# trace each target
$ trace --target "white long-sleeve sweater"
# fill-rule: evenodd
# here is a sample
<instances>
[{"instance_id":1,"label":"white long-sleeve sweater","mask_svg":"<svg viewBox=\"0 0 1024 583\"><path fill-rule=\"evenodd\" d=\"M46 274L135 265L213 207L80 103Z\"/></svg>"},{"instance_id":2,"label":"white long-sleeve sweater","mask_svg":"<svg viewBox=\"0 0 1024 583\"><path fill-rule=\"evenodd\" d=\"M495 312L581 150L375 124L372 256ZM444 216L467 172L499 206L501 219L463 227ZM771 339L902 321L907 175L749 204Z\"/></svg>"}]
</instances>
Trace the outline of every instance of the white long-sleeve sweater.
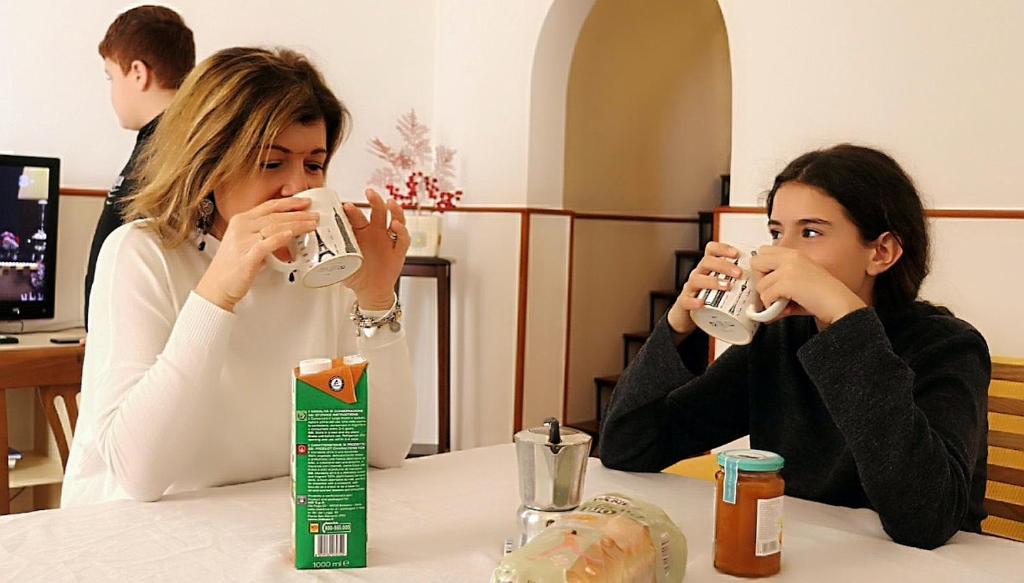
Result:
<instances>
[{"instance_id":1,"label":"white long-sleeve sweater","mask_svg":"<svg viewBox=\"0 0 1024 583\"><path fill-rule=\"evenodd\" d=\"M192 292L216 253L218 241L208 236L204 252L192 241L167 250L152 231L139 220L115 230L104 245L99 258L91 300L90 327L83 369L81 409L63 485L62 507L128 497L150 501L175 492L286 475L289 470L291 408L290 373L301 359L361 353L369 360L369 463L381 468L400 464L411 444L415 413L415 396L405 333L382 328L372 339L357 337L349 315L355 294L341 285L311 290L273 270L264 269L233 313L227 312Z\"/></svg>"}]
</instances>

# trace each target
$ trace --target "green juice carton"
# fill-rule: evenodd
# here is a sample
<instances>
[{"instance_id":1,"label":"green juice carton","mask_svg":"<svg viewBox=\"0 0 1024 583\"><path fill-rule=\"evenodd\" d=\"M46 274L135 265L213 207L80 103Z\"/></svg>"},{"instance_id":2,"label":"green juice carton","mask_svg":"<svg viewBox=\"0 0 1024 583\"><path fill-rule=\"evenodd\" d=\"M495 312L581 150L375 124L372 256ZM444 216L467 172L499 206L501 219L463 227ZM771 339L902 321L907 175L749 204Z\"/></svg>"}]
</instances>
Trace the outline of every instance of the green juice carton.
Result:
<instances>
[{"instance_id":1,"label":"green juice carton","mask_svg":"<svg viewBox=\"0 0 1024 583\"><path fill-rule=\"evenodd\" d=\"M362 356L354 355L338 359L323 358L303 360L293 372L292 393L293 411L291 467L295 567L300 569L354 568L366 566L367 536L367 443L368 409L367 405L368 363Z\"/></svg>"}]
</instances>

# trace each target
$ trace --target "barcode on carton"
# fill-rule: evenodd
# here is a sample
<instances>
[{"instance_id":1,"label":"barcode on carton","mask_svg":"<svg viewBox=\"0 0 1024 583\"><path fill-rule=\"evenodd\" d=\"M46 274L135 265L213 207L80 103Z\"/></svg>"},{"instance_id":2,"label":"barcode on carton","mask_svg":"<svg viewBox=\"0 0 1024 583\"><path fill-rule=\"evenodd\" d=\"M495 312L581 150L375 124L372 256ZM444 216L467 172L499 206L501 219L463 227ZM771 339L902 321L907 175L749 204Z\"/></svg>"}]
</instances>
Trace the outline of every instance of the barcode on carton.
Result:
<instances>
[{"instance_id":1,"label":"barcode on carton","mask_svg":"<svg viewBox=\"0 0 1024 583\"><path fill-rule=\"evenodd\" d=\"M320 535L315 535L315 542L314 557L336 557L348 555L348 534L322 534Z\"/></svg>"}]
</instances>

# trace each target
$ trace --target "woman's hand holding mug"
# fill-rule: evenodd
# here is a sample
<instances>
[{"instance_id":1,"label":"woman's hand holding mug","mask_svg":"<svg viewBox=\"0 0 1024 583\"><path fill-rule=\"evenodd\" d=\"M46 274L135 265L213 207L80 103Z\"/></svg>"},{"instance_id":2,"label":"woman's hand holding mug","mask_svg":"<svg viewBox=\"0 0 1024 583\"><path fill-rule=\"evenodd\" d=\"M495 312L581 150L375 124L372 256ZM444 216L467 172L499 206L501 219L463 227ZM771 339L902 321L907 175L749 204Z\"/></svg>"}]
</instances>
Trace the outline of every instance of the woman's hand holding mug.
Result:
<instances>
[{"instance_id":1,"label":"woman's hand holding mug","mask_svg":"<svg viewBox=\"0 0 1024 583\"><path fill-rule=\"evenodd\" d=\"M365 259L363 267L343 283L354 291L361 310L390 310L394 299L394 287L403 267L411 239L405 224L404 210L393 198L386 203L376 191L369 189L365 193L371 209L369 220L351 203L344 203L344 210L351 224ZM389 210L391 215L390 224L387 219Z\"/></svg>"},{"instance_id":2,"label":"woman's hand holding mug","mask_svg":"<svg viewBox=\"0 0 1024 583\"><path fill-rule=\"evenodd\" d=\"M232 311L237 304L248 292L256 276L263 268L275 250L287 248L294 239L312 232L316 229L319 216L315 213L306 211L310 204L309 200L291 197L269 200L247 211L230 218L224 233L220 234L221 243L210 265L195 288L196 293L225 310Z\"/></svg>"}]
</instances>

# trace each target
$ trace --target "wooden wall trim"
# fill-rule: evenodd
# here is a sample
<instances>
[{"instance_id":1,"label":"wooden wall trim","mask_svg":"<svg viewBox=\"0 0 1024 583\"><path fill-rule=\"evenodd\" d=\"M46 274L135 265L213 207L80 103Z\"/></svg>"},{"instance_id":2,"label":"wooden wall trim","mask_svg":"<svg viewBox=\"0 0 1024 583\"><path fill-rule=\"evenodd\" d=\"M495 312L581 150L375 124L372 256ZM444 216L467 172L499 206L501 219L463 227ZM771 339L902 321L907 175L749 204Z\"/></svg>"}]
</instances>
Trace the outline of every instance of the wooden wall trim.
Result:
<instances>
[{"instance_id":1,"label":"wooden wall trim","mask_svg":"<svg viewBox=\"0 0 1024 583\"><path fill-rule=\"evenodd\" d=\"M467 206L443 211L443 214L471 214L476 213L517 214L522 216L543 215L567 217L574 220L587 220L610 221L698 224L698 217L667 215L626 214L614 213L583 212L566 209L536 207L500 206ZM362 208L369 208L368 202L354 202L355 206ZM436 207L422 207L422 211L433 213L437 211ZM416 211L406 210L407 214L412 215Z\"/></svg>"},{"instance_id":2,"label":"wooden wall trim","mask_svg":"<svg viewBox=\"0 0 1024 583\"><path fill-rule=\"evenodd\" d=\"M1024 219L1024 210L1002 209L927 209L926 212L929 217L934 218L952 218L975 219L1000 219L1004 220L1013 219L1017 220Z\"/></svg>"},{"instance_id":3,"label":"wooden wall trim","mask_svg":"<svg viewBox=\"0 0 1024 583\"><path fill-rule=\"evenodd\" d=\"M676 223L698 223L698 217L663 215L633 214L586 212L580 212L569 209L530 207L512 206L466 206L444 211L447 214L502 213L525 215L546 215L563 216L583 220L593 220L639 222ZM105 198L109 194L107 190L88 188L61 187L59 192L63 196L88 196ZM362 208L369 208L367 202L356 202L355 205ZM423 207L422 211L435 212L437 207Z\"/></svg>"},{"instance_id":4,"label":"wooden wall trim","mask_svg":"<svg viewBox=\"0 0 1024 583\"><path fill-rule=\"evenodd\" d=\"M720 218L723 213L718 211L731 207L719 207L714 210L713 217L712 240L715 241L719 241L720 235ZM716 357L716 338L709 335L708 356L708 364L713 363ZM763 209L758 209L762 212L763 212Z\"/></svg>"},{"instance_id":5,"label":"wooden wall trim","mask_svg":"<svg viewBox=\"0 0 1024 583\"><path fill-rule=\"evenodd\" d=\"M575 226L575 218L571 218L570 224L567 275L567 293L565 322L566 328L565 332L564 359L563 399L561 415L562 424L568 424L568 409L570 378L571 334L572 310L572 298L574 275Z\"/></svg>"},{"instance_id":6,"label":"wooden wall trim","mask_svg":"<svg viewBox=\"0 0 1024 583\"><path fill-rule=\"evenodd\" d=\"M564 209L542 208L538 208L515 206L465 206L442 211L441 214L495 213L516 214L524 215L527 214L550 215L571 216L573 211ZM435 207L431 207L425 206L420 209L425 212L433 213L439 210ZM368 204L364 202L358 202L354 205L367 208ZM408 209L406 212L413 215L416 212Z\"/></svg>"},{"instance_id":7,"label":"wooden wall trim","mask_svg":"<svg viewBox=\"0 0 1024 583\"><path fill-rule=\"evenodd\" d=\"M524 215L548 215L565 216L580 220L595 220L672 223L698 223L697 217L680 216L586 212L566 209L509 206L467 206L445 211L452 214L471 213L508 213ZM927 216L935 218L948 218L1014 220L1024 219L1024 209L926 209ZM760 214L765 212L764 207L736 206L721 206L714 209L715 218L722 214ZM108 190L92 188L60 187L61 196L79 196L106 197ZM436 207L424 207L423 211L434 212ZM367 207L367 203L361 202L356 206Z\"/></svg>"},{"instance_id":8,"label":"wooden wall trim","mask_svg":"<svg viewBox=\"0 0 1024 583\"><path fill-rule=\"evenodd\" d=\"M581 220L595 220L672 223L698 223L698 218L686 216L656 215L609 213L585 212L568 209L504 206L472 206L453 209L444 212L453 214L470 213L508 213L526 215L548 215L565 216ZM935 218L996 219L1024 219L1024 209L926 209L927 216ZM721 206L714 209L715 218L722 214L760 214L765 212L764 207L736 206ZM109 191L100 189L89 188L60 187L61 196L81 196L106 197ZM424 211L434 212L436 207L423 207ZM359 202L357 206L367 208L367 203Z\"/></svg>"},{"instance_id":9,"label":"wooden wall trim","mask_svg":"<svg viewBox=\"0 0 1024 583\"><path fill-rule=\"evenodd\" d=\"M696 217L672 216L638 215L603 213L575 212L573 217L577 220L623 221L632 222L682 223L691 224L697 224L700 220Z\"/></svg>"},{"instance_id":10,"label":"wooden wall trim","mask_svg":"<svg viewBox=\"0 0 1024 583\"><path fill-rule=\"evenodd\" d=\"M982 219L1013 220L1024 219L1024 209L926 209L926 215L931 218L949 218ZM755 207L721 206L714 210L715 217L725 214L765 214L765 207Z\"/></svg>"},{"instance_id":11,"label":"wooden wall trim","mask_svg":"<svg viewBox=\"0 0 1024 583\"><path fill-rule=\"evenodd\" d=\"M515 372L514 420L513 433L522 430L523 418L524 388L525 378L525 348L527 329L528 275L529 271L530 221L528 215L520 218L520 252L518 282L516 359Z\"/></svg>"},{"instance_id":12,"label":"wooden wall trim","mask_svg":"<svg viewBox=\"0 0 1024 583\"><path fill-rule=\"evenodd\" d=\"M107 190L84 188L75 188L61 187L58 192L62 196L76 196L97 197L101 197L105 198L108 194Z\"/></svg>"}]
</instances>

